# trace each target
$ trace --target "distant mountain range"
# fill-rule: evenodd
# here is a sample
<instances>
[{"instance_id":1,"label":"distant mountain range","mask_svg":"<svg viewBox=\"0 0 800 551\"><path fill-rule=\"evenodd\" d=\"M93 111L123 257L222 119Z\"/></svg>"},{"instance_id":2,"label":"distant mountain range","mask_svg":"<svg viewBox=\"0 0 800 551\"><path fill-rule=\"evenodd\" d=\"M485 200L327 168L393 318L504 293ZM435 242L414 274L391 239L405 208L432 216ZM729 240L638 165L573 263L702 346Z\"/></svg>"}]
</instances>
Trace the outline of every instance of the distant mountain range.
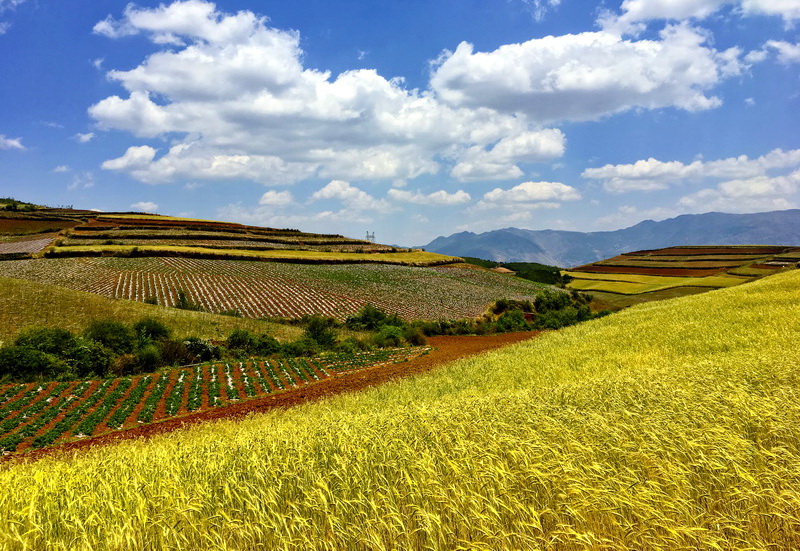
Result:
<instances>
[{"instance_id":1,"label":"distant mountain range","mask_svg":"<svg viewBox=\"0 0 800 551\"><path fill-rule=\"evenodd\" d=\"M531 230L508 228L483 233L461 232L448 237L440 236L422 248L427 251L458 256L468 256L503 262L536 262L563 267L572 267L604 259L626 252L682 245L728 245L745 244L800 245L800 209L750 214L730 214L714 212L694 215L684 215L657 222L649 219L626 229L590 233L554 230Z\"/></svg>"}]
</instances>

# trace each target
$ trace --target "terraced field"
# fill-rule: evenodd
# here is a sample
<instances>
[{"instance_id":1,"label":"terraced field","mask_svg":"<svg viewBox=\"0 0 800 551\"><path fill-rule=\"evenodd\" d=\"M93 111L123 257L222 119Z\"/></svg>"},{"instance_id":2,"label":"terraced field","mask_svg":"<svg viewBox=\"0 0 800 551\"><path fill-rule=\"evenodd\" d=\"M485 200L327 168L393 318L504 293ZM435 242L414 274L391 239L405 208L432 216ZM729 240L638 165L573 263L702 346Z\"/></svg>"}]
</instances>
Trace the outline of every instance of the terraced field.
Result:
<instances>
[{"instance_id":1,"label":"terraced field","mask_svg":"<svg viewBox=\"0 0 800 551\"><path fill-rule=\"evenodd\" d=\"M525 280L468 268L460 264L436 267L416 267L389 265L323 265L184 258L67 258L63 259L29 259L0 263L0 275L91 292L106 297L142 301L150 300L164 306L173 306L181 289L190 301L199 304L204 310L217 313L235 311L248 318L293 317L318 313L342 319L354 314L367 302L408 319L458 319L480 315L489 303L500 298L533 300L543 286Z\"/></svg>"},{"instance_id":2,"label":"terraced field","mask_svg":"<svg viewBox=\"0 0 800 551\"><path fill-rule=\"evenodd\" d=\"M131 428L186 414L195 413L312 384L330 377L372 367L402 362L428 352L430 347L390 349L352 354L341 354L315 358L292 358L224 363L209 363L127 378L81 381L0 385L0 454L19 451L29 448L40 448L122 429Z\"/></svg>"},{"instance_id":3,"label":"terraced field","mask_svg":"<svg viewBox=\"0 0 800 551\"><path fill-rule=\"evenodd\" d=\"M24 235L48 230L58 232L58 239L35 249L27 248L10 251L16 255L58 257L84 257L107 256L212 258L311 263L367 263L429 266L450 263L461 259L418 250L403 249L345 237L341 235L307 233L294 229L277 229L222 222L133 213L99 213L66 209L41 209L23 213L0 213L0 239L5 235Z\"/></svg>"},{"instance_id":4,"label":"terraced field","mask_svg":"<svg viewBox=\"0 0 800 551\"><path fill-rule=\"evenodd\" d=\"M632 252L562 272L573 278L567 287L582 291L591 291L602 304L621 307L645 301L649 298L658 299L665 297L663 291L670 291L669 297L680 296L682 290L687 294L694 294L699 290L709 290L733 286L775 273L781 269L792 268L800 261L800 248L794 247L759 246L688 246Z\"/></svg>"}]
</instances>

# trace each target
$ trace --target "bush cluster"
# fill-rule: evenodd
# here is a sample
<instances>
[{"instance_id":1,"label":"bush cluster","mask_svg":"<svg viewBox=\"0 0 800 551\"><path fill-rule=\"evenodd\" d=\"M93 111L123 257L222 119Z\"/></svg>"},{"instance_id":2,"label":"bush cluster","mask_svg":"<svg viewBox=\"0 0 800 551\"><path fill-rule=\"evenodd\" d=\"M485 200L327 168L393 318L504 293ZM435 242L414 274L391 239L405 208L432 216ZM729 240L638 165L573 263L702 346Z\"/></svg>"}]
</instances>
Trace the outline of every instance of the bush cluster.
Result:
<instances>
[{"instance_id":1,"label":"bush cluster","mask_svg":"<svg viewBox=\"0 0 800 551\"><path fill-rule=\"evenodd\" d=\"M194 337L175 339L170 329L157 319L146 317L130 325L113 320L95 320L80 334L57 328L30 328L22 332L10 345L0 348L0 383L8 381L63 380L95 377L124 376L153 371L165 365L185 365L228 357L240 359L245 357L281 355L289 357L312 356L328 351L353 352L375 348L425 345L427 336L442 335L490 334L537 329L556 329L600 316L606 313L593 314L588 307L590 297L581 293L552 290L543 292L532 302L506 299L497 300L482 318L476 319L407 322L395 314L388 314L369 304L342 324L332 318L317 315L304 317L298 322L304 329L302 337L294 342L281 343L271 336L238 329L231 333L224 344L217 344ZM369 338L352 336L339 340L336 329L370 333Z\"/></svg>"},{"instance_id":2,"label":"bush cluster","mask_svg":"<svg viewBox=\"0 0 800 551\"><path fill-rule=\"evenodd\" d=\"M9 345L0 348L0 381L68 380L94 377L123 376L152 371L162 366L188 364L221 357L219 347L197 338L173 339L169 328L158 320L146 317L130 325L113 320L102 319L91 322L83 332L77 335L65 329L32 327L25 330Z\"/></svg>"}]
</instances>

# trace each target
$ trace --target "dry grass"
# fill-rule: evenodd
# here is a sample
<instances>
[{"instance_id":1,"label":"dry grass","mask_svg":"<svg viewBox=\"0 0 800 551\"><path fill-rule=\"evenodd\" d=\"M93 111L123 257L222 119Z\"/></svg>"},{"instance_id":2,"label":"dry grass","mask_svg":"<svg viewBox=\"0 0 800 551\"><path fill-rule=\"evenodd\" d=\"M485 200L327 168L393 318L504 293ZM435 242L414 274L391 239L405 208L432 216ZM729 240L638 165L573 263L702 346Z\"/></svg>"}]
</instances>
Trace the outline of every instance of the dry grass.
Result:
<instances>
[{"instance_id":1,"label":"dry grass","mask_svg":"<svg viewBox=\"0 0 800 551\"><path fill-rule=\"evenodd\" d=\"M750 284L677 300L643 305L480 357L451 364L433 373L363 392L239 422L221 422L155 438L27 464L6 464L0 467L0 547L11 549L593 549L796 549L800 543L800 380L792 354L800 334L800 272L788 272Z\"/></svg>"}]
</instances>

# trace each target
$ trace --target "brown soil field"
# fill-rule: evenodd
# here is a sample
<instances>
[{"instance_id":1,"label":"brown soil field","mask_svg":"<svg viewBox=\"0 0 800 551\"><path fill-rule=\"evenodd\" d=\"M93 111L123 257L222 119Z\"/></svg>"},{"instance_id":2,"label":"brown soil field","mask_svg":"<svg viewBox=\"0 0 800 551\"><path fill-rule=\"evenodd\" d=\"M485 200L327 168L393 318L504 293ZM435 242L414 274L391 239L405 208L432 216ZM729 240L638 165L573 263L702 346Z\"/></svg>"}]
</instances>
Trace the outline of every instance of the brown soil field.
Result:
<instances>
[{"instance_id":1,"label":"brown soil field","mask_svg":"<svg viewBox=\"0 0 800 551\"><path fill-rule=\"evenodd\" d=\"M593 266L613 266L655 268L684 268L688 269L705 268L718 268L723 269L742 265L745 261L735 259L731 260L671 260L663 261L657 257L630 257L623 259L612 259L595 263ZM757 257L760 259L766 258L764 257Z\"/></svg>"},{"instance_id":2,"label":"brown soil field","mask_svg":"<svg viewBox=\"0 0 800 551\"><path fill-rule=\"evenodd\" d=\"M12 218L0 217L0 235L7 236L18 236L49 232L57 232L63 229L73 227L79 223L75 221L59 220L29 220Z\"/></svg>"},{"instance_id":3,"label":"brown soil field","mask_svg":"<svg viewBox=\"0 0 800 551\"><path fill-rule=\"evenodd\" d=\"M429 338L429 344L434 348L429 354L401 363L374 367L336 376L274 395L269 395L220 408L183 416L151 424L105 434L95 437L23 453L4 456L0 461L32 461L48 455L67 456L78 453L90 447L116 443L124 440L149 437L183 428L198 423L222 419L238 418L279 408L288 408L339 394L358 391L394 380L426 372L449 362L533 338L542 332L533 331L483 336L442 336Z\"/></svg>"},{"instance_id":4,"label":"brown soil field","mask_svg":"<svg viewBox=\"0 0 800 551\"><path fill-rule=\"evenodd\" d=\"M686 255L705 255L710 254L717 255L734 254L739 255L743 254L766 255L778 254L796 249L796 247L782 246L735 246L718 246L708 247L698 246L672 247L654 250L645 250L626 253L629 255L635 256L654 255L671 255L675 256Z\"/></svg>"}]
</instances>

